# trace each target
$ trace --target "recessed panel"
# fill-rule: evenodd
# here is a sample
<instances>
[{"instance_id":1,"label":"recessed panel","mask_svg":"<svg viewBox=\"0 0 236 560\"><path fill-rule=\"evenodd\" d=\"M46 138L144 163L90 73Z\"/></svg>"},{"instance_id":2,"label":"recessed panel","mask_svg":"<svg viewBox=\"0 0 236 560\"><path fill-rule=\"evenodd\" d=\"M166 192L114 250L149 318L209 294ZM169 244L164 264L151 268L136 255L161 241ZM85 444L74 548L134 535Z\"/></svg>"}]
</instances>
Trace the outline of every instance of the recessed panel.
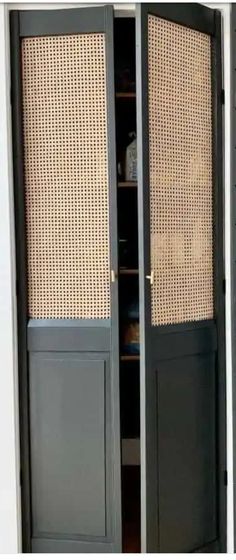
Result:
<instances>
[{"instance_id":1,"label":"recessed panel","mask_svg":"<svg viewBox=\"0 0 236 560\"><path fill-rule=\"evenodd\" d=\"M30 358L30 419L31 441L32 503L32 521L33 537L45 536L75 539L79 536L102 537L106 536L106 458L105 454L106 412L105 398L106 390L105 358L81 358L72 354L51 352L49 353L33 353Z\"/></svg>"},{"instance_id":2,"label":"recessed panel","mask_svg":"<svg viewBox=\"0 0 236 560\"><path fill-rule=\"evenodd\" d=\"M159 480L158 501L160 552L178 553L191 552L200 548L207 543L213 542L217 537L216 482L216 420L215 357L214 353L199 355L189 356L156 363L157 370L158 442L158 474Z\"/></svg>"}]
</instances>

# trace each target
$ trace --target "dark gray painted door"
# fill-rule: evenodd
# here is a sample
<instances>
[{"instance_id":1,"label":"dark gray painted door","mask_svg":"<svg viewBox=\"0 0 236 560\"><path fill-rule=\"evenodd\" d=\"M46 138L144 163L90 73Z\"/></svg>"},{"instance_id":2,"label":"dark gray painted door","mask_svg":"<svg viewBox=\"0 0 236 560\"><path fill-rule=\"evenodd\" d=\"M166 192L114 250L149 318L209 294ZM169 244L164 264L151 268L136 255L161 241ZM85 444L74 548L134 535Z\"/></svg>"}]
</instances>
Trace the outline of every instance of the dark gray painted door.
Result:
<instances>
[{"instance_id":1,"label":"dark gray painted door","mask_svg":"<svg viewBox=\"0 0 236 560\"><path fill-rule=\"evenodd\" d=\"M23 468L22 472L23 524L24 550L34 552L121 552L120 460L118 322L116 180L113 66L113 12L110 6L98 8L15 12L11 13L13 106L13 135L15 163L15 201L16 205L20 340L19 344L22 427L21 440Z\"/></svg>"},{"instance_id":2,"label":"dark gray painted door","mask_svg":"<svg viewBox=\"0 0 236 560\"><path fill-rule=\"evenodd\" d=\"M222 240L221 143L221 106L220 13L196 4L141 4L136 8L137 86L139 224L140 302L141 426L141 488L142 510L142 549L151 552L184 552L225 550L225 490L223 486L225 462L224 371L224 336Z\"/></svg>"}]
</instances>

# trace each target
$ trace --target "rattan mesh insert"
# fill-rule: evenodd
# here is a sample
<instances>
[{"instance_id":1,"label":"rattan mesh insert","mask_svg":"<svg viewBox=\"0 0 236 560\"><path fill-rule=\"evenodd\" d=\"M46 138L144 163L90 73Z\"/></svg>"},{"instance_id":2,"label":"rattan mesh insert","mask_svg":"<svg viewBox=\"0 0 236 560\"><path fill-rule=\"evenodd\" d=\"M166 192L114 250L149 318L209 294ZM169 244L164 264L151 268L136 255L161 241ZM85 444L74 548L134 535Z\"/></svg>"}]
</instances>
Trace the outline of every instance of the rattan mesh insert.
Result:
<instances>
[{"instance_id":1,"label":"rattan mesh insert","mask_svg":"<svg viewBox=\"0 0 236 560\"><path fill-rule=\"evenodd\" d=\"M154 273L154 281L151 292L152 325L172 324L213 318L213 225L212 180L211 49L210 37L204 34L154 16L148 16L149 121L150 210L151 246L151 266Z\"/></svg>"},{"instance_id":2,"label":"rattan mesh insert","mask_svg":"<svg viewBox=\"0 0 236 560\"><path fill-rule=\"evenodd\" d=\"M24 156L27 243L28 259L28 316L35 318L105 318L110 317L109 213L108 192L108 168L105 39L104 34L79 34L81 35L28 38L22 40Z\"/></svg>"}]
</instances>

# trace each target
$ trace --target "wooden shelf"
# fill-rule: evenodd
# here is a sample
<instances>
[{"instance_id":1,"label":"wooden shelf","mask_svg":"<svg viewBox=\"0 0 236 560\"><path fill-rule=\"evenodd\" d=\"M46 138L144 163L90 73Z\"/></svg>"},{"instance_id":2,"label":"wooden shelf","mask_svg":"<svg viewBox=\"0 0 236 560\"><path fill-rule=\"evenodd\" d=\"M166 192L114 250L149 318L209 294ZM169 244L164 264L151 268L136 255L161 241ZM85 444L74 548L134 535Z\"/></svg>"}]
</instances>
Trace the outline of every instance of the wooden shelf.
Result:
<instances>
[{"instance_id":1,"label":"wooden shelf","mask_svg":"<svg viewBox=\"0 0 236 560\"><path fill-rule=\"evenodd\" d=\"M121 99L132 99L136 98L136 93L134 92L116 92L116 98Z\"/></svg>"},{"instance_id":2,"label":"wooden shelf","mask_svg":"<svg viewBox=\"0 0 236 560\"><path fill-rule=\"evenodd\" d=\"M140 356L138 354L136 355L121 355L121 361L138 361L140 360Z\"/></svg>"},{"instance_id":3,"label":"wooden shelf","mask_svg":"<svg viewBox=\"0 0 236 560\"><path fill-rule=\"evenodd\" d=\"M122 269L122 267L119 272L121 276L122 275L135 275L139 273L138 269L124 269L126 268Z\"/></svg>"},{"instance_id":4,"label":"wooden shelf","mask_svg":"<svg viewBox=\"0 0 236 560\"><path fill-rule=\"evenodd\" d=\"M118 182L118 187L121 188L128 188L126 187L131 188L129 187L133 188L137 188L137 182L135 181L122 181Z\"/></svg>"}]
</instances>

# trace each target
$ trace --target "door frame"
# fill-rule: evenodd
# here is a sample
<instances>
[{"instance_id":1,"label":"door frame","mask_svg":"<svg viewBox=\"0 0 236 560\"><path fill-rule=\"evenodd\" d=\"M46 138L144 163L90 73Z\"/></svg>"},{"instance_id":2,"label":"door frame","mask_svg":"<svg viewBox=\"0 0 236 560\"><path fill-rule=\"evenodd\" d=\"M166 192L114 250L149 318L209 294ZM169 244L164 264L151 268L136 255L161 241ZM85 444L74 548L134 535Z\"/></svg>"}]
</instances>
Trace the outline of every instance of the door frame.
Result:
<instances>
[{"instance_id":1,"label":"door frame","mask_svg":"<svg viewBox=\"0 0 236 560\"><path fill-rule=\"evenodd\" d=\"M236 379L235 375L236 361L236 345L235 343L236 331L236 250L236 169L235 153L236 141L236 49L235 45L236 35L236 7L234 3L231 6L231 78L232 82L231 93L231 120L232 124L231 135L231 195L232 199L231 208L231 279L232 301L232 364L233 400L233 475L234 483L233 487L234 491L234 553L236 549L236 487L235 483L236 479L236 400Z\"/></svg>"},{"instance_id":2,"label":"door frame","mask_svg":"<svg viewBox=\"0 0 236 560\"><path fill-rule=\"evenodd\" d=\"M223 155L223 142L222 115L224 99L223 90L222 58L221 43L221 12L198 4L138 4L136 8L137 19L136 30L136 47L140 47L144 37L147 45L147 34L146 19L148 13L165 18L211 35L212 47L213 125L212 149L214 197L213 203L214 221L214 297L215 320L217 331L218 346L217 355L216 405L217 437L216 451L217 463L217 487L219 547L221 552L226 552L226 515L227 503L226 498L227 474L226 451L226 398L225 301L224 240L224 192L222 159ZM147 104L148 98L147 49L140 48L137 58L137 113L138 160L140 163L138 175L139 189L139 209L145 209L139 217L139 221L142 225L142 229L139 233L140 277L140 343L143 347L140 359L140 393L145 397L141 399L140 408L141 438L141 508L142 522L141 529L142 551L146 552L147 542L147 532L150 536L156 528L158 523L157 504L157 491L155 447L157 439L157 434L147 435L147 414L152 427L154 424L152 406L147 407L147 395L154 400L154 390L151 376L146 376L145 371L148 365L148 359L145 347L145 325L149 315L148 310L150 306L150 291L144 275L149 273L150 265L149 242L147 238L150 228L144 231L143 224L143 216L145 216L145 225L149 224L149 195L146 190L145 196L142 191L143 183L148 184L149 176L148 151L148 119ZM153 456L147 468L146 461L146 447L152 438L152 444ZM154 496L152 505L147 506L147 492ZM204 19L201 18L201 8L204 12ZM204 548L203 552L211 551ZM147 484L147 474L150 479ZM141 302L142 293L144 301Z\"/></svg>"},{"instance_id":3,"label":"door frame","mask_svg":"<svg viewBox=\"0 0 236 560\"><path fill-rule=\"evenodd\" d=\"M4 308L1 304L0 322L3 332L7 331L8 335L2 348L2 362L8 365L7 372L2 377L1 392L4 397L4 406L1 410L1 419L6 435L3 448L4 460L1 471L2 489L5 493L9 487L6 496L10 516L6 519L4 512L0 513L0 533L5 553L21 551L21 509L19 496L20 490L19 476L20 468L18 449L19 420L18 415L17 345L19 334L16 324L15 260L14 239L14 214L12 177L13 171L10 94L9 29L9 13L12 8L11 4L0 6L0 56L2 72L2 78L0 92L0 103L4 117L0 135L3 148L0 153L0 157L2 173L2 188L0 192L1 225L2 237L4 241L3 251L0 255L0 276L1 286L4 291ZM231 289L230 282L231 270L234 265L234 251L230 250L231 236L235 227L232 218L230 224L230 198L234 196L234 188L230 181L230 131L230 106L234 112L232 98L230 104L230 65L229 56L230 40L229 36L230 28L230 16L231 6L226 4L207 4L211 10L215 7L221 10L224 22L223 40L224 46L224 65L226 114L224 118L224 157L225 165L224 176L225 198L225 261L226 283L226 329L227 333L226 342L227 351L226 360L227 387L228 473L228 511L227 530L228 552L233 553L233 475L232 416L232 393L231 389L232 377L231 354ZM67 4L56 4L49 9L63 8L70 9ZM26 9L26 4L18 4L17 11ZM27 4L27 9L35 9L35 4ZM48 5L38 4L39 8L46 10ZM5 277L9 286L9 294L6 290ZM12 486L17 489L12 495ZM13 473L12 464L16 465ZM235 153L233 148L233 158ZM234 307L232 302L232 312ZM236 391L234 387L234 396Z\"/></svg>"}]
</instances>

